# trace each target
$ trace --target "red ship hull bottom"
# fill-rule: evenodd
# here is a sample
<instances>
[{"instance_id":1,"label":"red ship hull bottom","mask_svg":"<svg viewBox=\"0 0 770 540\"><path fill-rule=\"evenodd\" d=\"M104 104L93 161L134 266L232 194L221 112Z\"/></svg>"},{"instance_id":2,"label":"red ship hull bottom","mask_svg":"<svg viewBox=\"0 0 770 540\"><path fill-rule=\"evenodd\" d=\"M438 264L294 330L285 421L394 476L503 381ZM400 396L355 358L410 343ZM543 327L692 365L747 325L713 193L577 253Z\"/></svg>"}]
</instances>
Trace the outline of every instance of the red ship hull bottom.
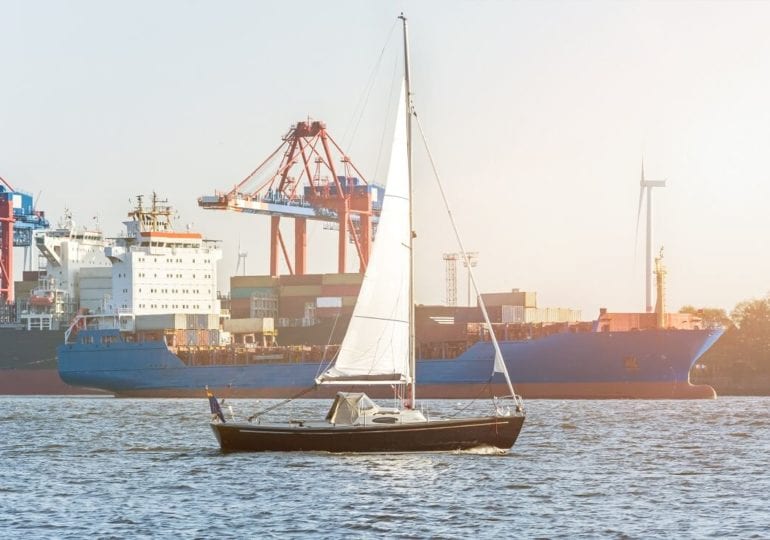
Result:
<instances>
[{"instance_id":1,"label":"red ship hull bottom","mask_svg":"<svg viewBox=\"0 0 770 540\"><path fill-rule=\"evenodd\" d=\"M92 394L109 395L107 391L71 386L62 381L56 369L0 369L0 395L88 395Z\"/></svg>"}]
</instances>

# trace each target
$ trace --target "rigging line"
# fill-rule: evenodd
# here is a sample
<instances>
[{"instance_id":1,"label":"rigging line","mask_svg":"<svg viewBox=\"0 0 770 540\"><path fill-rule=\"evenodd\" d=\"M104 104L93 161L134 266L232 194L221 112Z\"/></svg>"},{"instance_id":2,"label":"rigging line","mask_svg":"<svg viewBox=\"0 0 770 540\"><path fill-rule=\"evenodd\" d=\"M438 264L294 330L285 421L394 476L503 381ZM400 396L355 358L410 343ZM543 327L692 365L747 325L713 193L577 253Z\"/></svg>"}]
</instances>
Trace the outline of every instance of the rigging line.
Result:
<instances>
[{"instance_id":1,"label":"rigging line","mask_svg":"<svg viewBox=\"0 0 770 540\"><path fill-rule=\"evenodd\" d=\"M318 366L316 374L314 378L315 380L327 367L325 366L326 360L326 355L328 351L331 344L336 326L339 320L340 316L341 308L336 314L332 328L330 332L326 347L323 354L321 361ZM329 366L331 366L332 359L329 359ZM337 352L339 353L339 347Z\"/></svg>"},{"instance_id":2,"label":"rigging line","mask_svg":"<svg viewBox=\"0 0 770 540\"><path fill-rule=\"evenodd\" d=\"M362 315L357 315L354 317L364 319L384 321L388 322L392 322L408 324L409 321L400 319L381 317Z\"/></svg>"},{"instance_id":3,"label":"rigging line","mask_svg":"<svg viewBox=\"0 0 770 540\"><path fill-rule=\"evenodd\" d=\"M446 210L459 247L467 267L469 276L475 292L484 317L485 321L489 328L495 353L495 369L497 366L497 360L499 359L503 369L502 371L513 399L517 400L515 392L506 367L490 320L484 303L478 288L472 268L457 227L444 190L437 167L430 149L419 118L412 103L412 113L415 120L428 157Z\"/></svg>"},{"instance_id":4,"label":"rigging line","mask_svg":"<svg viewBox=\"0 0 770 540\"><path fill-rule=\"evenodd\" d=\"M384 55L395 29L397 20L392 26L388 34L386 41L381 50L375 65L370 74L369 79L359 100L357 106L353 109L353 113L344 133L342 140L344 142L347 138L348 133L350 130L350 126L357 114L359 118L355 121L355 125L351 134L350 141L346 146L348 151L353 142L368 102L372 90L374 86L374 80L379 69Z\"/></svg>"},{"instance_id":5,"label":"rigging line","mask_svg":"<svg viewBox=\"0 0 770 540\"><path fill-rule=\"evenodd\" d=\"M488 391L491 395L491 383L494 373L487 381L483 387L479 391L477 395L471 399L469 403L463 407L455 410L455 412L447 418L453 418L464 412L468 409L477 401L481 398L482 394Z\"/></svg>"},{"instance_id":6,"label":"rigging line","mask_svg":"<svg viewBox=\"0 0 770 540\"><path fill-rule=\"evenodd\" d=\"M248 417L247 421L251 422L255 419L273 410L290 402L315 389L317 385L313 385L304 389L295 395L261 411L259 411Z\"/></svg>"}]
</instances>

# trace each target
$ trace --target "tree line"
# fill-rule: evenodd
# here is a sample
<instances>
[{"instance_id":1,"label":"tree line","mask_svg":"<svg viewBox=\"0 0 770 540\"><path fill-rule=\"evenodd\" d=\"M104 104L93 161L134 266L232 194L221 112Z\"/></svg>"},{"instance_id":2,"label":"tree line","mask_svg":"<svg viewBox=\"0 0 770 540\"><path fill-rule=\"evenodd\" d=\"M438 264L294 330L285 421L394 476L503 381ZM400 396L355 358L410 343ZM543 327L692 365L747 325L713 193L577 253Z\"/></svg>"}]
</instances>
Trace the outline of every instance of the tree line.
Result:
<instances>
[{"instance_id":1,"label":"tree line","mask_svg":"<svg viewBox=\"0 0 770 540\"><path fill-rule=\"evenodd\" d=\"M689 313L699 315L707 325L721 325L726 328L724 335L699 360L712 375L726 375L731 374L743 376L754 374L770 375L770 294L763 298L749 300L738 303L728 316L725 310L713 308L697 308L689 305L681 308L679 313Z\"/></svg>"}]
</instances>

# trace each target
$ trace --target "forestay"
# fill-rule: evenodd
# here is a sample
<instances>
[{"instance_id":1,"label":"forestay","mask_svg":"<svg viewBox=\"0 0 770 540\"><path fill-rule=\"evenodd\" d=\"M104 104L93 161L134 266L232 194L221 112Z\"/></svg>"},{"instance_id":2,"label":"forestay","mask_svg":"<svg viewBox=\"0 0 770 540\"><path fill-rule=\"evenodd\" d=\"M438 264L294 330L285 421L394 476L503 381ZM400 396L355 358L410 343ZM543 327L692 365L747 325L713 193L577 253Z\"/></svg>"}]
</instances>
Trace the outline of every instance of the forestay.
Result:
<instances>
[{"instance_id":1,"label":"forestay","mask_svg":"<svg viewBox=\"0 0 770 540\"><path fill-rule=\"evenodd\" d=\"M320 384L339 383L380 384L411 383L409 354L410 280L410 235L409 212L410 198L404 89L402 84L385 193L372 254L363 279L358 299L347 331L334 364L315 380Z\"/></svg>"}]
</instances>

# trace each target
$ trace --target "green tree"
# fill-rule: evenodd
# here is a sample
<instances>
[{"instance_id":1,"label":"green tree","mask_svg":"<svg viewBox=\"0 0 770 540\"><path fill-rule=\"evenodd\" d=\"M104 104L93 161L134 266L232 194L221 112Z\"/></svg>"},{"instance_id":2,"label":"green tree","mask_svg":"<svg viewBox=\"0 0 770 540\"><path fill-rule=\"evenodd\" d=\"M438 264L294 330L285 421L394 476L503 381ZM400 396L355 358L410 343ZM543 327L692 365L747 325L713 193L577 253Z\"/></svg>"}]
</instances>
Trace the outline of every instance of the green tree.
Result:
<instances>
[{"instance_id":1,"label":"green tree","mask_svg":"<svg viewBox=\"0 0 770 540\"><path fill-rule=\"evenodd\" d=\"M684 305L679 311L679 313L689 313L701 317L706 324L713 325L718 324L727 328L731 327L733 323L724 309L718 308L696 308L691 305Z\"/></svg>"},{"instance_id":2,"label":"green tree","mask_svg":"<svg viewBox=\"0 0 770 540\"><path fill-rule=\"evenodd\" d=\"M765 298L746 301L739 303L732 312L731 316L739 330L737 340L744 359L752 368L764 371L770 371L770 296Z\"/></svg>"}]
</instances>

